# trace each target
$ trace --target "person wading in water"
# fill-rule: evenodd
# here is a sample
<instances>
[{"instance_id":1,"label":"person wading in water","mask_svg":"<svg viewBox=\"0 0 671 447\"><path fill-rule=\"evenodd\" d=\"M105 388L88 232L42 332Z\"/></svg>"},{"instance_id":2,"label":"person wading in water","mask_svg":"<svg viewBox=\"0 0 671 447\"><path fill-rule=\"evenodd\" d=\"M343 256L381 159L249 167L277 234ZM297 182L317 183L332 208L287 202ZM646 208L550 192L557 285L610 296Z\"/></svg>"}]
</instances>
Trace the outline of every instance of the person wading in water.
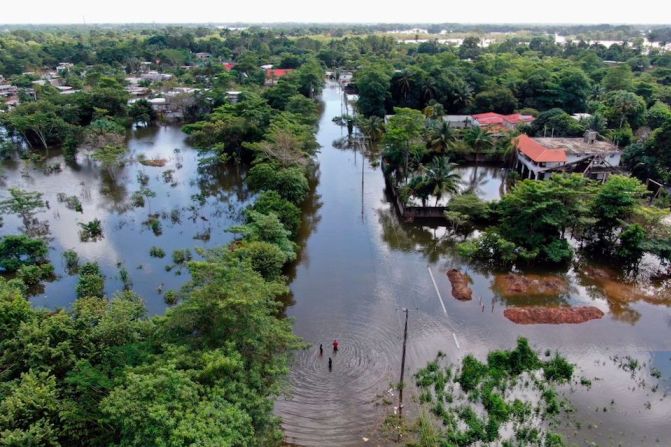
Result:
<instances>
[{"instance_id":1,"label":"person wading in water","mask_svg":"<svg viewBox=\"0 0 671 447\"><path fill-rule=\"evenodd\" d=\"M319 349L319 355L322 356L323 354L323 344L320 344Z\"/></svg>"},{"instance_id":2,"label":"person wading in water","mask_svg":"<svg viewBox=\"0 0 671 447\"><path fill-rule=\"evenodd\" d=\"M332 342L333 350L334 352L338 352L339 347L339 343L336 338L335 340L334 338L333 344Z\"/></svg>"},{"instance_id":3,"label":"person wading in water","mask_svg":"<svg viewBox=\"0 0 671 447\"><path fill-rule=\"evenodd\" d=\"M329 357L328 362L328 368L330 372L332 369L332 361L331 357Z\"/></svg>"}]
</instances>

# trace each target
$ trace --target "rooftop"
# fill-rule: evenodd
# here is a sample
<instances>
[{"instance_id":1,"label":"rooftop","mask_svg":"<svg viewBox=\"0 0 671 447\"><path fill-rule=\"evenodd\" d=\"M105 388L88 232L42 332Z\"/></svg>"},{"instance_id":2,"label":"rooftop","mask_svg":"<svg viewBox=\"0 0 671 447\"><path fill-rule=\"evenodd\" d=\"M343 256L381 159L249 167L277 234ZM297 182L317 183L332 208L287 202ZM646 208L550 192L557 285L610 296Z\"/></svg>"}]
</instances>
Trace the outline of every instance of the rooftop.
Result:
<instances>
[{"instance_id":1,"label":"rooftop","mask_svg":"<svg viewBox=\"0 0 671 447\"><path fill-rule=\"evenodd\" d=\"M621 152L613 143L597 140L590 143L583 138L567 138L534 138L534 140L546 148L551 149L563 149L569 154L573 155L596 154Z\"/></svg>"},{"instance_id":2,"label":"rooftop","mask_svg":"<svg viewBox=\"0 0 671 447\"><path fill-rule=\"evenodd\" d=\"M546 162L567 162L566 151L561 147L555 147L551 148L541 143L536 139L530 137L525 134L521 134L517 139L516 143L517 147L521 152L532 160L539 163ZM548 140L546 137L544 140Z\"/></svg>"}]
</instances>

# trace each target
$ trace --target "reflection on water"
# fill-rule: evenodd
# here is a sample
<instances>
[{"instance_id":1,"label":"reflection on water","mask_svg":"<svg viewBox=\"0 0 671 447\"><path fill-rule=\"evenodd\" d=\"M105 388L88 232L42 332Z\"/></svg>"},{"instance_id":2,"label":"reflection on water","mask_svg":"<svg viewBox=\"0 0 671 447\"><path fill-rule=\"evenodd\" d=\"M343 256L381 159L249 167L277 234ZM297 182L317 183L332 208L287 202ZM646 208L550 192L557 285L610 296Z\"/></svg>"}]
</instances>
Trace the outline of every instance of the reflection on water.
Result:
<instances>
[{"instance_id":1,"label":"reflection on water","mask_svg":"<svg viewBox=\"0 0 671 447\"><path fill-rule=\"evenodd\" d=\"M134 289L145 299L150 313L161 313L165 307L162 295L166 290L180 287L188 276L186 269L178 267L166 272L166 266L172 265L172 250L199 247L216 247L232 239L225 229L240 221L240 209L253 198L242 182L244 172L238 167L199 170L197 151L185 143L185 137L178 126L134 130L128 141L129 152L125 166L112 170L101 169L86 153L79 153L75 164L68 164L58 154L37 165L27 161L13 160L3 164L3 181L5 186L41 192L51 207L35 217L48 222L50 229L50 257L60 278L45 285L45 292L33 298L35 305L53 308L70 305L74 298L73 293L77 278L66 274L62 251L73 248L83 261L98 261L106 277L106 293L110 295L123 287L117 273L119 262L128 270ZM91 221L95 217L103 222L104 237L96 242L80 242L78 223ZM146 188L154 193L145 197L145 207L132 207L131 195L142 188L140 178L144 174L147 178ZM58 193L77 196L82 203L83 213L68 209L56 199ZM22 224L16 216L5 216L5 224L0 230L1 235L15 233ZM150 214L158 214L161 232L157 235L144 224ZM136 161L142 157L149 159L164 159L168 162L162 167L145 166ZM161 260L148 255L152 246L162 247L167 256ZM61 171L45 174L45 166L60 165Z\"/></svg>"},{"instance_id":2,"label":"reflection on water","mask_svg":"<svg viewBox=\"0 0 671 447\"><path fill-rule=\"evenodd\" d=\"M595 306L607 313L604 318L580 325L516 325L503 317L503 310L511 303L493 287L496 273L467 263L455 255L454 244L444 228L400 223L385 193L385 185L376 158L366 158L355 148L331 145L346 136L346 130L332 123L331 118L341 114L341 97L335 85L328 85L324 92L324 108L318 136L322 149L318 157L319 183L316 188L321 206L314 209L312 233L307 237L291 288L294 304L286 311L295 321L295 331L314 346L296 355L290 378L291 391L275 405L277 414L282 417L288 443L313 446L365 445L363 438L375 439L376 426L392 408L397 397L387 392L399 379L403 329L401 308L410 309L406 379L442 350L454 362L469 352L482 357L491 349L510 348L518 336L525 336L539 349L561 350L589 376L600 378L589 392L576 389L577 417L589 420L600 429L584 429L574 437L575 427L565 426L560 429L572 439L605 443L613 434L624 445L656 445L653 439L671 440L671 425L662 422L671 412L669 401L664 399L645 409L645 392L635 399L629 399L632 378L609 360L616 353L648 358L651 352L671 351L669 307L644 300L626 302L626 308L638 315L636 321L623 318L603 290L586 280L579 266L564 273L569 288L559 296L512 298L530 304ZM462 180L477 194L486 199L498 198L503 179L500 170L480 166L461 169ZM473 300L463 303L452 298L446 273L449 268L461 269L473 279ZM333 371L327 369L329 350L320 358L318 348L321 342L327 349L335 337L341 342L341 350L333 356ZM615 396L616 404L606 412L595 413L606 397ZM441 305L427 268L431 269L446 309ZM391 397L392 406L381 402L381 396ZM405 401L412 406L412 395Z\"/></svg>"}]
</instances>

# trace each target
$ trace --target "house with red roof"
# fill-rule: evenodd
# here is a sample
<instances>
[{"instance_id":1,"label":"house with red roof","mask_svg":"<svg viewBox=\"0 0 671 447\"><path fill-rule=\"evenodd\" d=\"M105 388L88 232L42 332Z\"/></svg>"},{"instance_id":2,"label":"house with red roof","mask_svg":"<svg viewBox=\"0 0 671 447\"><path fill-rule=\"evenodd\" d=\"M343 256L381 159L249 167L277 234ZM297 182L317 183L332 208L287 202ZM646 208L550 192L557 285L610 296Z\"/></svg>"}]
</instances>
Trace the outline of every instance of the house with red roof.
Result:
<instances>
[{"instance_id":1,"label":"house with red roof","mask_svg":"<svg viewBox=\"0 0 671 447\"><path fill-rule=\"evenodd\" d=\"M475 114L471 116L475 121L476 125L491 130L514 130L518 124L529 123L533 121L534 117L530 115L525 115L518 113L505 115L493 112L487 112L485 113Z\"/></svg>"},{"instance_id":2,"label":"house with red roof","mask_svg":"<svg viewBox=\"0 0 671 447\"><path fill-rule=\"evenodd\" d=\"M292 69L268 68L265 68L265 85L275 85L279 79L289 74L295 70Z\"/></svg>"},{"instance_id":3,"label":"house with red roof","mask_svg":"<svg viewBox=\"0 0 671 447\"><path fill-rule=\"evenodd\" d=\"M515 168L523 178L535 179L539 180L549 178L554 172L579 172L595 179L603 180L612 172L618 171L621 158L621 152L618 147L608 141L598 140L598 133L588 130L583 138L550 138L530 137L523 133L513 141L517 150Z\"/></svg>"},{"instance_id":4,"label":"house with red roof","mask_svg":"<svg viewBox=\"0 0 671 447\"><path fill-rule=\"evenodd\" d=\"M232 62L227 62L223 63L223 66L226 71L231 71L236 65L236 63Z\"/></svg>"}]
</instances>

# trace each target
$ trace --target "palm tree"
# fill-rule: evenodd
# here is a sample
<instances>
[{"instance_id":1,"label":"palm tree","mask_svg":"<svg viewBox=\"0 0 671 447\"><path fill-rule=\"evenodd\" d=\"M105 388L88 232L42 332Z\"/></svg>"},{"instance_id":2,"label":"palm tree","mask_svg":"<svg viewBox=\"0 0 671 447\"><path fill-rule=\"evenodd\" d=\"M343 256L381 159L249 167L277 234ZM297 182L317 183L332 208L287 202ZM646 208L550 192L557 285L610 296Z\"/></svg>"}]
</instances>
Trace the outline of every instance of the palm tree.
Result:
<instances>
[{"instance_id":1,"label":"palm tree","mask_svg":"<svg viewBox=\"0 0 671 447\"><path fill-rule=\"evenodd\" d=\"M475 163L477 165L480 152L492 147L494 143L491 135L480 126L472 126L464 133L464 140L473 150L475 154Z\"/></svg>"},{"instance_id":2,"label":"palm tree","mask_svg":"<svg viewBox=\"0 0 671 447\"><path fill-rule=\"evenodd\" d=\"M427 184L431 189L433 194L436 198L436 207L444 193L454 194L458 193L461 182L461 178L456 171L457 165L449 162L449 158L445 156L440 156L434 158L427 168L424 177Z\"/></svg>"},{"instance_id":3,"label":"palm tree","mask_svg":"<svg viewBox=\"0 0 671 447\"><path fill-rule=\"evenodd\" d=\"M433 126L430 131L429 136L429 145L432 150L438 153L444 154L455 140L455 133L449 124L449 123L441 120L440 124Z\"/></svg>"}]
</instances>

